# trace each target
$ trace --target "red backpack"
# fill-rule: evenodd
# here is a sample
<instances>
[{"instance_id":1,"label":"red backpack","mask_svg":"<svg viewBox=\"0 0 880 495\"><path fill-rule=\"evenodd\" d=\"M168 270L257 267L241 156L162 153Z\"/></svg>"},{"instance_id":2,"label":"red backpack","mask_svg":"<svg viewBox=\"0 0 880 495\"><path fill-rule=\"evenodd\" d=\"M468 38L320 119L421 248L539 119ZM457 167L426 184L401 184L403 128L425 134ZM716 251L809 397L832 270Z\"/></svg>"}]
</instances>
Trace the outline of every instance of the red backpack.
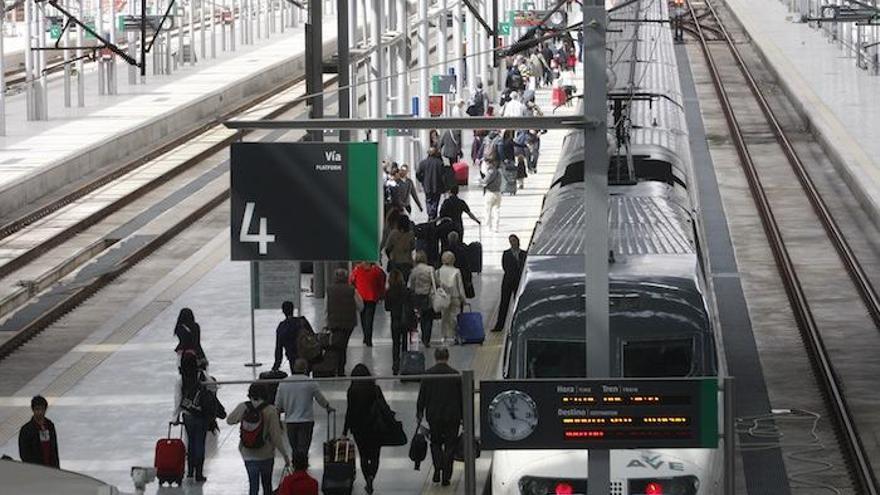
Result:
<instances>
[{"instance_id":1,"label":"red backpack","mask_svg":"<svg viewBox=\"0 0 880 495\"><path fill-rule=\"evenodd\" d=\"M247 448L256 449L263 447L266 443L264 430L265 432L262 409L268 405L265 402L256 408L249 400L246 404L246 409L240 423L240 437L242 445Z\"/></svg>"}]
</instances>

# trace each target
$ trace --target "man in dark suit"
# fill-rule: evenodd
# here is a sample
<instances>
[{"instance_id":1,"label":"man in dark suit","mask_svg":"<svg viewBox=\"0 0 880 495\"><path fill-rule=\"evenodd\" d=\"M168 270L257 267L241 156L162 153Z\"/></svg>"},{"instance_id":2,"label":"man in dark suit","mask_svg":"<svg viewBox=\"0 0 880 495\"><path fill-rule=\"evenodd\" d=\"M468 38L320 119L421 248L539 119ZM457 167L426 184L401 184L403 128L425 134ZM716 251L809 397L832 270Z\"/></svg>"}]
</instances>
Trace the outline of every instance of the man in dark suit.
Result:
<instances>
[{"instance_id":1,"label":"man in dark suit","mask_svg":"<svg viewBox=\"0 0 880 495\"><path fill-rule=\"evenodd\" d=\"M526 260L527 252L520 249L520 243L519 238L515 235L509 235L510 249L504 251L502 257L502 267L504 273L501 286L501 299L496 323L492 330L494 332L498 332L502 330L506 319L511 298L518 285L524 265Z\"/></svg>"},{"instance_id":2,"label":"man in dark suit","mask_svg":"<svg viewBox=\"0 0 880 495\"><path fill-rule=\"evenodd\" d=\"M436 378L426 379L421 382L417 403L417 420L420 425L423 417L427 419L429 429L430 446L434 470L432 481L436 483L441 482L443 486L449 486L453 468L454 454L463 417L463 410L461 380L458 371L448 365L449 350L441 346L434 351L436 364L425 372L430 375L449 374L451 378Z\"/></svg>"}]
</instances>

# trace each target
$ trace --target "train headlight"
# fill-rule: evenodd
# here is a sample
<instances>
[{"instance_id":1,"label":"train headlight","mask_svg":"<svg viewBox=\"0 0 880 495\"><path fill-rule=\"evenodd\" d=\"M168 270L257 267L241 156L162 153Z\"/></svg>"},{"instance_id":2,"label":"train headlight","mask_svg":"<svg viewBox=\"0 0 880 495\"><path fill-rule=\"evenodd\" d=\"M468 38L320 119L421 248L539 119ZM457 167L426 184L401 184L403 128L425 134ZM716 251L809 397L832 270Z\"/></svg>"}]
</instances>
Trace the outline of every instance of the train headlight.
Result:
<instances>
[{"instance_id":1,"label":"train headlight","mask_svg":"<svg viewBox=\"0 0 880 495\"><path fill-rule=\"evenodd\" d=\"M520 495L573 495L586 493L586 480L550 478L528 476L524 476L519 481Z\"/></svg>"},{"instance_id":2,"label":"train headlight","mask_svg":"<svg viewBox=\"0 0 880 495\"><path fill-rule=\"evenodd\" d=\"M699 480L694 476L680 476L680 477L649 479L633 479L629 480L629 495L696 495L699 485Z\"/></svg>"}]
</instances>

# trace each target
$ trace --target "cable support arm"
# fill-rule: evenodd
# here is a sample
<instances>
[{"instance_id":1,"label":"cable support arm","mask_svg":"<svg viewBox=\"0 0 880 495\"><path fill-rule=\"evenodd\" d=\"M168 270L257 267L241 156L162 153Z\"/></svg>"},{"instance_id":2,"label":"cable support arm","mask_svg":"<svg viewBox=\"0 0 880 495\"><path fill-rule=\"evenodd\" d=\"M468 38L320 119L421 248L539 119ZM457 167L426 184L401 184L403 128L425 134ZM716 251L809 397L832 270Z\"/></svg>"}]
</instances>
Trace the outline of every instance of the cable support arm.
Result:
<instances>
[{"instance_id":1,"label":"cable support arm","mask_svg":"<svg viewBox=\"0 0 880 495\"><path fill-rule=\"evenodd\" d=\"M173 7L175 4L175 0L171 0L152 38L144 51L149 54L151 50L163 27L166 20L169 16Z\"/></svg>"},{"instance_id":2,"label":"cable support arm","mask_svg":"<svg viewBox=\"0 0 880 495\"><path fill-rule=\"evenodd\" d=\"M113 43L106 39L94 30L81 21L59 4L57 0L37 0L37 2L45 2L55 8L71 22L77 25L81 29L90 34L103 44L103 47L110 50L131 65L137 67L141 67L141 63L139 63Z\"/></svg>"}]
</instances>

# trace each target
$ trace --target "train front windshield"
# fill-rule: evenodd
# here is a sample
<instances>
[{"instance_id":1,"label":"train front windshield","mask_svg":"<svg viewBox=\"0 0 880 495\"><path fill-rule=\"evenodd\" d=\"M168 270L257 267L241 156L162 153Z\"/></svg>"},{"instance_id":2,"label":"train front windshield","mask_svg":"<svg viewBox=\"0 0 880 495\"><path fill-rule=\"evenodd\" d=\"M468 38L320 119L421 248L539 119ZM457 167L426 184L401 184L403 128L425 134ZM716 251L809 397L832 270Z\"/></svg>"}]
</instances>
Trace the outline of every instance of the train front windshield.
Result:
<instances>
[{"instance_id":1,"label":"train front windshield","mask_svg":"<svg viewBox=\"0 0 880 495\"><path fill-rule=\"evenodd\" d=\"M663 340L630 340L621 342L622 349L620 353L625 377L665 377L688 376L693 371L695 341L691 338ZM527 343L527 378L557 378L586 376L586 349L583 341L548 340L530 339Z\"/></svg>"}]
</instances>

